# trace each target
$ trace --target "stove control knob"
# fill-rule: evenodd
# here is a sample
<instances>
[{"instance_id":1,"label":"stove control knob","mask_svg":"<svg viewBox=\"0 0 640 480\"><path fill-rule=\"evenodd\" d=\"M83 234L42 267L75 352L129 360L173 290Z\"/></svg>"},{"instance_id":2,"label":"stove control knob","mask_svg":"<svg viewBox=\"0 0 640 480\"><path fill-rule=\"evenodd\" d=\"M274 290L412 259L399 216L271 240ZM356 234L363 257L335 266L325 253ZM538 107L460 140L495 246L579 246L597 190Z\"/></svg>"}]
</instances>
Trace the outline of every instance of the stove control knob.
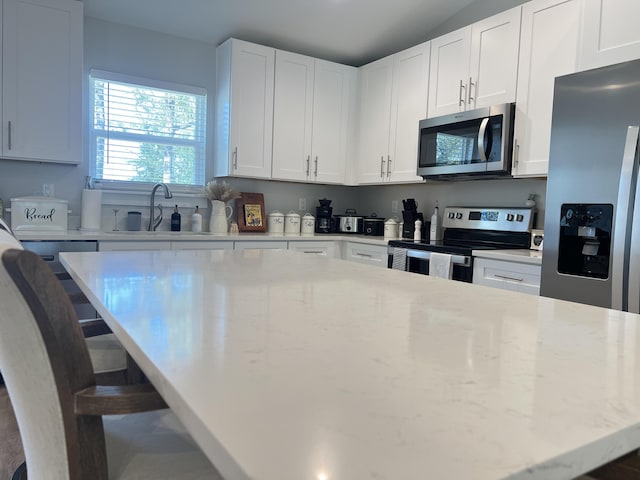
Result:
<instances>
[{"instance_id":1,"label":"stove control knob","mask_svg":"<svg viewBox=\"0 0 640 480\"><path fill-rule=\"evenodd\" d=\"M461 214L463 213L457 212L455 216L457 220L458 219L462 219L463 215Z\"/></svg>"},{"instance_id":2,"label":"stove control knob","mask_svg":"<svg viewBox=\"0 0 640 480\"><path fill-rule=\"evenodd\" d=\"M514 215L510 213L506 215L506 220L509 221L513 221L514 219Z\"/></svg>"},{"instance_id":3,"label":"stove control knob","mask_svg":"<svg viewBox=\"0 0 640 480\"><path fill-rule=\"evenodd\" d=\"M449 212L448 214L448 218L450 219L454 219L455 217L455 213L453 212Z\"/></svg>"},{"instance_id":4,"label":"stove control knob","mask_svg":"<svg viewBox=\"0 0 640 480\"><path fill-rule=\"evenodd\" d=\"M521 214L517 214L516 219L516 221L521 222L524 220L524 216Z\"/></svg>"}]
</instances>

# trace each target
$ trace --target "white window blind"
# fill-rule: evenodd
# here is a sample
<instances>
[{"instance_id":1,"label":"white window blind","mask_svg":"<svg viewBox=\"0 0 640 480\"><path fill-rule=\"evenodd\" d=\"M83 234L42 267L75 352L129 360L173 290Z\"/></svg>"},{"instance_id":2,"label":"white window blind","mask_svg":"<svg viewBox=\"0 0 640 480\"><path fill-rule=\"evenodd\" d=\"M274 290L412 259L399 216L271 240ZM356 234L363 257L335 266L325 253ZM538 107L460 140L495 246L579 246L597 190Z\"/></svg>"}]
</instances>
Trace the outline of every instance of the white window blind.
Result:
<instances>
[{"instance_id":1,"label":"white window blind","mask_svg":"<svg viewBox=\"0 0 640 480\"><path fill-rule=\"evenodd\" d=\"M95 179L106 182L136 182L153 183L162 182L175 185L203 186L205 177L206 95L203 89L179 85L170 85L159 82L93 70L90 77L91 93L91 135L93 167L92 174Z\"/></svg>"}]
</instances>

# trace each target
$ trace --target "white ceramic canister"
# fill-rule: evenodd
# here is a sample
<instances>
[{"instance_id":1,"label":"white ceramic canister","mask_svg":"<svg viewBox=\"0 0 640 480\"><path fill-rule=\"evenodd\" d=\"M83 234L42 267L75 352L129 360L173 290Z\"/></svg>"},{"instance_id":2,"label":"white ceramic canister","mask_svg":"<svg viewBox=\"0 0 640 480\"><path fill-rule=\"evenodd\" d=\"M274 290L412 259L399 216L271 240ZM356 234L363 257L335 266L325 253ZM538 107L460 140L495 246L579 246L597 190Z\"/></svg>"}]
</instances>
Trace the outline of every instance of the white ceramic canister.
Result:
<instances>
[{"instance_id":1,"label":"white ceramic canister","mask_svg":"<svg viewBox=\"0 0 640 480\"><path fill-rule=\"evenodd\" d=\"M280 212L276 210L268 215L267 221L268 233L283 234L285 225L285 215Z\"/></svg>"},{"instance_id":2,"label":"white ceramic canister","mask_svg":"<svg viewBox=\"0 0 640 480\"><path fill-rule=\"evenodd\" d=\"M399 224L395 216L386 220L384 226L384 239L386 240L395 239L399 237Z\"/></svg>"},{"instance_id":3,"label":"white ceramic canister","mask_svg":"<svg viewBox=\"0 0 640 480\"><path fill-rule=\"evenodd\" d=\"M301 235L314 235L315 231L315 218L312 214L306 213L301 220Z\"/></svg>"},{"instance_id":4,"label":"white ceramic canister","mask_svg":"<svg viewBox=\"0 0 640 480\"><path fill-rule=\"evenodd\" d=\"M301 219L299 214L292 210L285 215L285 226L284 231L285 235L300 235Z\"/></svg>"}]
</instances>

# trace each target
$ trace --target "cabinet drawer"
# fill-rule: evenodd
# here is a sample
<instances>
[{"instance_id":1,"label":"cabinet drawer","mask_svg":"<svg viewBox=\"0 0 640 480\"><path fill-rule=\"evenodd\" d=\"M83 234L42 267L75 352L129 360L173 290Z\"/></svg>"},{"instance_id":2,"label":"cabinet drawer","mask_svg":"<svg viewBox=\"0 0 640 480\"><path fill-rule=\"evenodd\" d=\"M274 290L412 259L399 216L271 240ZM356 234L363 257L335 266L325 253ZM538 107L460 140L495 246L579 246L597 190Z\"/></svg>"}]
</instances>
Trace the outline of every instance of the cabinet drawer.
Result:
<instances>
[{"instance_id":1,"label":"cabinet drawer","mask_svg":"<svg viewBox=\"0 0 640 480\"><path fill-rule=\"evenodd\" d=\"M386 246L380 246L354 243L348 242L346 246L344 259L346 260L378 266L385 268L387 267L387 261L388 255Z\"/></svg>"},{"instance_id":2,"label":"cabinet drawer","mask_svg":"<svg viewBox=\"0 0 640 480\"><path fill-rule=\"evenodd\" d=\"M287 241L235 241L234 250L254 249L287 249Z\"/></svg>"},{"instance_id":3,"label":"cabinet drawer","mask_svg":"<svg viewBox=\"0 0 640 480\"><path fill-rule=\"evenodd\" d=\"M291 250L311 255L320 255L324 256L335 257L335 242L297 241L288 241L288 249Z\"/></svg>"},{"instance_id":4,"label":"cabinet drawer","mask_svg":"<svg viewBox=\"0 0 640 480\"><path fill-rule=\"evenodd\" d=\"M476 258L474 262L473 283L508 290L539 295L540 286L541 266L514 262Z\"/></svg>"}]
</instances>

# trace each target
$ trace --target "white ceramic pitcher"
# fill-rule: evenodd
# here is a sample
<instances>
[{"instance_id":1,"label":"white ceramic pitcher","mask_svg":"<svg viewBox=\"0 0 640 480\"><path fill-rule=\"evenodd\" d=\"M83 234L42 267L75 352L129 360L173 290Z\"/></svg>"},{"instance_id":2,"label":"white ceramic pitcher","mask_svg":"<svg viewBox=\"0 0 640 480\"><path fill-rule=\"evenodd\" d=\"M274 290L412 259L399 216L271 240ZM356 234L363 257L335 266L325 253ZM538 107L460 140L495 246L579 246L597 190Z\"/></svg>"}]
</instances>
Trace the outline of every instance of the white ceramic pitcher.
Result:
<instances>
[{"instance_id":1,"label":"white ceramic pitcher","mask_svg":"<svg viewBox=\"0 0 640 480\"><path fill-rule=\"evenodd\" d=\"M232 207L219 200L211 200L211 214L209 228L210 233L225 234L228 232L228 222L231 218L233 211Z\"/></svg>"}]
</instances>

